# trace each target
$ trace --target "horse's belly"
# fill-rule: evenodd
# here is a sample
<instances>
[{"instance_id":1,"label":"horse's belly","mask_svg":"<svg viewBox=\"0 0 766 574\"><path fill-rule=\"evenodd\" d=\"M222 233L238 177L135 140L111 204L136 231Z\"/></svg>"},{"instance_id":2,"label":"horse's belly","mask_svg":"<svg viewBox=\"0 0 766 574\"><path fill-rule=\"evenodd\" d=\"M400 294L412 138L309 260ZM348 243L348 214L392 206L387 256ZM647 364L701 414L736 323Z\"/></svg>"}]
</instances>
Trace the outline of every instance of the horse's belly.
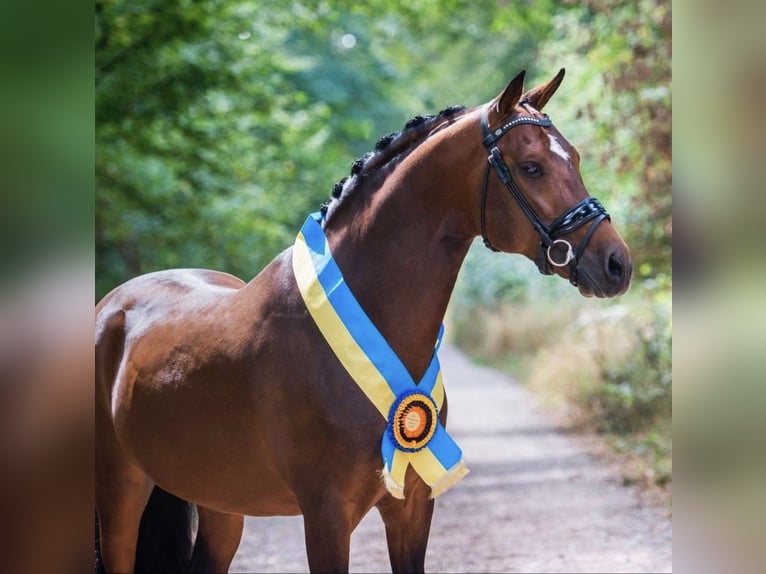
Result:
<instances>
[{"instance_id":1,"label":"horse's belly","mask_svg":"<svg viewBox=\"0 0 766 574\"><path fill-rule=\"evenodd\" d=\"M239 385L212 380L188 383L172 389L160 388L135 382L130 401L125 403L124 411L115 413L116 430L124 448L130 452L148 476L160 486L183 499L209 508L226 512L261 516L301 514L296 499L280 474L279 449L275 449L266 427L244 384Z\"/></svg>"}]
</instances>

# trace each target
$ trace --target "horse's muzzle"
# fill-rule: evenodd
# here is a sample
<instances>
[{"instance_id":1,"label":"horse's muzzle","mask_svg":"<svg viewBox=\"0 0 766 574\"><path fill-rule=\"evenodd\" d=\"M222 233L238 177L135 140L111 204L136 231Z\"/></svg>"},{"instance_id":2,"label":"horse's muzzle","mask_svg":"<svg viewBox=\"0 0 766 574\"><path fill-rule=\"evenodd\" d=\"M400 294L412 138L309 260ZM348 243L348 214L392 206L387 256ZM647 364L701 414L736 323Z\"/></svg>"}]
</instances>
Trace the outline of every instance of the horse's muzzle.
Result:
<instances>
[{"instance_id":1,"label":"horse's muzzle","mask_svg":"<svg viewBox=\"0 0 766 574\"><path fill-rule=\"evenodd\" d=\"M601 298L608 298L622 295L628 290L632 276L632 259L625 244L610 248L603 257L585 256L577 267L577 286L581 294L587 297L594 296Z\"/></svg>"}]
</instances>

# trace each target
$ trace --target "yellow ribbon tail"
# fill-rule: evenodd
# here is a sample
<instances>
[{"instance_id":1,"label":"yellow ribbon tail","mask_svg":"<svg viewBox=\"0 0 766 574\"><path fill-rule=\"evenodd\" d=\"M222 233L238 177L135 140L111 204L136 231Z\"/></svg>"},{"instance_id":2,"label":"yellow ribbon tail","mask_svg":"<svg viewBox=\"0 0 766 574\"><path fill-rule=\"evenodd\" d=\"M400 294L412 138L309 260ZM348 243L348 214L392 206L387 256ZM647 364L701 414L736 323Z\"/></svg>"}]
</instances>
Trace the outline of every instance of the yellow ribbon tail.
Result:
<instances>
[{"instance_id":1,"label":"yellow ribbon tail","mask_svg":"<svg viewBox=\"0 0 766 574\"><path fill-rule=\"evenodd\" d=\"M431 493L429 498L433 499L448 490L470 472L462 459L456 464L450 470L435 483L431 485Z\"/></svg>"}]
</instances>

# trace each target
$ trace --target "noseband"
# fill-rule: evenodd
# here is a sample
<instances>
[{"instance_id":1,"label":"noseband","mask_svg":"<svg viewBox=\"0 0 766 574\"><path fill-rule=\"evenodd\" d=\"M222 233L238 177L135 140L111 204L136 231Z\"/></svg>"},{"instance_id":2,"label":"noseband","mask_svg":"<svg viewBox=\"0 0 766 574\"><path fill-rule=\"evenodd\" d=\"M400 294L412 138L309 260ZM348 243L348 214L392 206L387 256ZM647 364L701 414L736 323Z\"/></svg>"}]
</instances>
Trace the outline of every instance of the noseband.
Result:
<instances>
[{"instance_id":1,"label":"noseband","mask_svg":"<svg viewBox=\"0 0 766 574\"><path fill-rule=\"evenodd\" d=\"M512 119L494 131L490 131L487 118L487 108L483 107L481 113L481 125L484 137L483 143L489 153L487 167L484 175L481 199L481 227L483 240L486 247L493 251L497 251L488 238L486 230L486 200L488 185L489 167L493 167L495 172L516 201L541 238L535 263L542 274L554 274L551 266L556 267L568 266L570 283L577 286L577 269L580 259L597 227L604 219L610 220L608 213L597 199L589 197L572 206L547 226L539 217L511 176L511 172L496 145L497 141L514 127L525 124L529 124L547 127L553 125L547 114L542 118L523 116ZM592 223L575 251L569 241L560 237L574 231L592 220ZM566 249L562 258L556 258L554 253L559 247Z\"/></svg>"}]
</instances>

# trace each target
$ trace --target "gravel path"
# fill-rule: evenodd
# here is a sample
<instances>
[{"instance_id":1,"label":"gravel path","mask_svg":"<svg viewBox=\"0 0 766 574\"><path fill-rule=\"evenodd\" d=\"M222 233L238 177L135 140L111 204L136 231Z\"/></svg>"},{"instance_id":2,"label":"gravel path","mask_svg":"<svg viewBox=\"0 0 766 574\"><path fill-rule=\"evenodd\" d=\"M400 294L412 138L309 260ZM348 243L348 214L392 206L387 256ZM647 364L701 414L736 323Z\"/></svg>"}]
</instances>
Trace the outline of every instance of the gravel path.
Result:
<instances>
[{"instance_id":1,"label":"gravel path","mask_svg":"<svg viewBox=\"0 0 766 574\"><path fill-rule=\"evenodd\" d=\"M672 572L672 523L658 511L643 504L636 490L621 486L620 477L584 452L577 442L563 433L541 410L524 388L501 372L471 364L457 349L445 344L440 353L450 408L448 429L462 449L471 473L452 489L437 499L426 561L428 572ZM301 517L247 518L242 542L231 568L231 572L308 572ZM351 572L390 572L382 522L376 510L372 510L353 533L351 543Z\"/></svg>"}]
</instances>

